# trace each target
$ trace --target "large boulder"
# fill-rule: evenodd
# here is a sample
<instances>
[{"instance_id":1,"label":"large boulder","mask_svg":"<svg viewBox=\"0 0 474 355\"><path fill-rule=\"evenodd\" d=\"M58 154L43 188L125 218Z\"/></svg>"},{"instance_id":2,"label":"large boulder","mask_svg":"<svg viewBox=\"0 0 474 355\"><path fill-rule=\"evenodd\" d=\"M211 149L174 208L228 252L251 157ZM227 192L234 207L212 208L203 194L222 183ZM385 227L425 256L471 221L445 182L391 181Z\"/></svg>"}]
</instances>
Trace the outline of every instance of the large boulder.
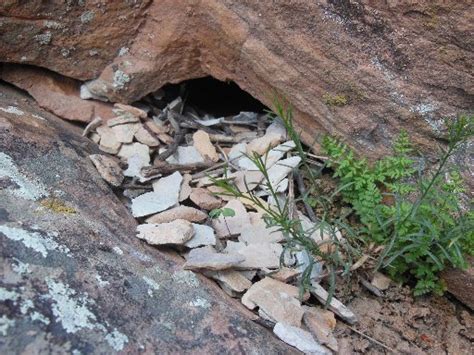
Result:
<instances>
[{"instance_id":1,"label":"large boulder","mask_svg":"<svg viewBox=\"0 0 474 355\"><path fill-rule=\"evenodd\" d=\"M428 152L442 134L442 117L452 117L472 108L474 88L472 71L473 29L474 17L469 2L449 1L397 1L341 0L248 2L225 0L182 1L163 0L127 2L68 1L67 6L35 1L25 5L20 1L8 1L0 4L0 61L35 64L81 80L95 79L88 86L94 93L112 101L132 102L168 83L209 75L222 80L231 80L269 106L274 92L284 95L294 108L297 120L306 142L313 143L316 135L326 132L340 136L362 153L373 158L389 152L392 138L402 129L408 130L417 144ZM472 155L461 155L460 165L472 164Z\"/></svg>"},{"instance_id":2,"label":"large boulder","mask_svg":"<svg viewBox=\"0 0 474 355\"><path fill-rule=\"evenodd\" d=\"M40 109L32 99L0 83L0 354L25 353L109 354L122 351L126 353L294 353L293 349L280 342L266 329L253 322L250 314L223 294L218 287L199 275L182 269L180 258L160 252L135 238L136 222L127 209L100 177L87 156L98 151L94 144L81 136L79 129Z\"/></svg>"}]
</instances>

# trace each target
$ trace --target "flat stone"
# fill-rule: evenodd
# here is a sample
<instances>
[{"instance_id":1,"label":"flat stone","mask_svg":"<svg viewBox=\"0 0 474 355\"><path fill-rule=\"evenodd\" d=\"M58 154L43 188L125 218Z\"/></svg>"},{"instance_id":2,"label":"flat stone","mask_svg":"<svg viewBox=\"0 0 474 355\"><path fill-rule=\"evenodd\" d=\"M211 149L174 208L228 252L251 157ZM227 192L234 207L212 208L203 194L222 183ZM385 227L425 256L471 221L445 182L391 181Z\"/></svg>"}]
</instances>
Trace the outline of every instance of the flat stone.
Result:
<instances>
[{"instance_id":1,"label":"flat stone","mask_svg":"<svg viewBox=\"0 0 474 355\"><path fill-rule=\"evenodd\" d=\"M115 109L118 109L129 113L134 116L138 118L143 118L143 119L147 117L147 112L137 107L120 103L115 103L114 106Z\"/></svg>"},{"instance_id":2,"label":"flat stone","mask_svg":"<svg viewBox=\"0 0 474 355\"><path fill-rule=\"evenodd\" d=\"M298 211L298 217L301 222L301 226L305 232L310 233L310 237L319 245L321 251L325 253L330 252L334 247L333 240L336 239L340 241L343 237L340 231L333 227L327 226L321 226L317 223L312 222L309 218Z\"/></svg>"},{"instance_id":3,"label":"flat stone","mask_svg":"<svg viewBox=\"0 0 474 355\"><path fill-rule=\"evenodd\" d=\"M194 229L190 222L178 219L172 222L159 224L142 224L137 226L137 237L144 240L151 245L183 245L193 237L194 233Z\"/></svg>"},{"instance_id":4,"label":"flat stone","mask_svg":"<svg viewBox=\"0 0 474 355\"><path fill-rule=\"evenodd\" d=\"M391 279L379 272L375 272L371 281L371 284L380 290L384 291L385 290L389 288L391 281Z\"/></svg>"},{"instance_id":5,"label":"flat stone","mask_svg":"<svg viewBox=\"0 0 474 355\"><path fill-rule=\"evenodd\" d=\"M272 187L276 188L281 181L288 176L288 174L301 162L301 158L297 156L293 157L281 160L275 164L268 170L268 174L269 182Z\"/></svg>"},{"instance_id":6,"label":"flat stone","mask_svg":"<svg viewBox=\"0 0 474 355\"><path fill-rule=\"evenodd\" d=\"M257 243L247 244L240 242L236 242L228 241L225 251L238 253L245 257L245 261L239 264L239 268L246 269L277 269L280 265L280 256L283 251L283 247L279 244L275 243Z\"/></svg>"},{"instance_id":7,"label":"flat stone","mask_svg":"<svg viewBox=\"0 0 474 355\"><path fill-rule=\"evenodd\" d=\"M267 277L253 284L243 296L241 300L244 305L251 310L257 307L262 311L266 318L274 322L284 322L291 325L300 326L304 311L300 303L297 298L299 293L298 288L278 281Z\"/></svg>"},{"instance_id":8,"label":"flat stone","mask_svg":"<svg viewBox=\"0 0 474 355\"><path fill-rule=\"evenodd\" d=\"M216 245L216 237L213 228L206 225L202 225L194 223L192 223L194 230L194 236L190 240L186 242L185 246L189 248L196 248L198 247L212 245L212 246Z\"/></svg>"},{"instance_id":9,"label":"flat stone","mask_svg":"<svg viewBox=\"0 0 474 355\"><path fill-rule=\"evenodd\" d=\"M184 174L183 176L183 180L181 186L179 197L179 202L181 202L189 198L190 195L192 191L192 186L191 188L190 183L192 180L192 176L189 174Z\"/></svg>"},{"instance_id":10,"label":"flat stone","mask_svg":"<svg viewBox=\"0 0 474 355\"><path fill-rule=\"evenodd\" d=\"M130 123L128 124L116 125L110 128L113 130L118 141L122 143L132 143L134 136L137 131L141 126L141 124L137 123Z\"/></svg>"},{"instance_id":11,"label":"flat stone","mask_svg":"<svg viewBox=\"0 0 474 355\"><path fill-rule=\"evenodd\" d=\"M247 143L239 143L234 145L233 145L228 154L228 159L234 164L238 164L239 159L241 159L246 153L246 149Z\"/></svg>"},{"instance_id":12,"label":"flat stone","mask_svg":"<svg viewBox=\"0 0 474 355\"><path fill-rule=\"evenodd\" d=\"M101 126L96 129L97 134L101 137L100 142L99 149L110 154L116 154L119 152L121 145L116 136L114 131L109 127L105 126Z\"/></svg>"},{"instance_id":13,"label":"flat stone","mask_svg":"<svg viewBox=\"0 0 474 355\"><path fill-rule=\"evenodd\" d=\"M329 305L328 304L328 309L337 315L346 322L350 324L354 324L357 322L357 318L355 314L348 308L333 296ZM312 283L313 288L312 288L311 292L322 304L326 304L328 297L328 293L323 287L316 283Z\"/></svg>"},{"instance_id":14,"label":"flat stone","mask_svg":"<svg viewBox=\"0 0 474 355\"><path fill-rule=\"evenodd\" d=\"M156 147L160 145L160 144L159 140L152 135L148 130L141 125L140 125L136 132L134 136L137 141L150 147Z\"/></svg>"},{"instance_id":15,"label":"flat stone","mask_svg":"<svg viewBox=\"0 0 474 355\"><path fill-rule=\"evenodd\" d=\"M241 272L233 270L226 270L222 271L213 272L210 277L217 281L221 286L225 285L229 289L238 294L242 293L252 286L252 284Z\"/></svg>"},{"instance_id":16,"label":"flat stone","mask_svg":"<svg viewBox=\"0 0 474 355\"><path fill-rule=\"evenodd\" d=\"M234 253L217 253L213 247L207 246L205 247L197 248L190 251L187 257L186 263L183 265L184 269L197 270L201 269L214 270L223 270L235 267L239 264L245 260L241 255Z\"/></svg>"},{"instance_id":17,"label":"flat stone","mask_svg":"<svg viewBox=\"0 0 474 355\"><path fill-rule=\"evenodd\" d=\"M277 243L282 241L285 239L283 233L280 231L278 226L267 227L265 222L263 218L263 214L259 213L249 213L251 220L251 224L244 226L239 237L239 241L244 242L248 244L259 243Z\"/></svg>"},{"instance_id":18,"label":"flat stone","mask_svg":"<svg viewBox=\"0 0 474 355\"><path fill-rule=\"evenodd\" d=\"M210 140L209 134L201 130L197 130L193 135L193 144L196 149L200 154L204 160L209 160L213 162L217 162L219 160L219 156L215 148L212 144Z\"/></svg>"},{"instance_id":19,"label":"flat stone","mask_svg":"<svg viewBox=\"0 0 474 355\"><path fill-rule=\"evenodd\" d=\"M131 157L135 155L140 156L141 160L149 164L150 162L150 150L148 146L140 143L136 143L128 144L123 144L122 147L118 153L118 156L126 160Z\"/></svg>"},{"instance_id":20,"label":"flat stone","mask_svg":"<svg viewBox=\"0 0 474 355\"><path fill-rule=\"evenodd\" d=\"M112 127L117 126L115 125L120 125L132 123L138 123L140 122L139 118L130 114L123 114L108 120L107 122L107 126Z\"/></svg>"},{"instance_id":21,"label":"flat stone","mask_svg":"<svg viewBox=\"0 0 474 355\"><path fill-rule=\"evenodd\" d=\"M223 238L232 236L240 234L244 228L250 224L250 218L244 206L241 201L235 199L228 202L223 208L227 208L232 209L236 214L232 217L226 217L220 216L216 219L213 220L212 225L214 228L218 237Z\"/></svg>"},{"instance_id":22,"label":"flat stone","mask_svg":"<svg viewBox=\"0 0 474 355\"><path fill-rule=\"evenodd\" d=\"M261 156L263 155L272 148L276 146L281 143L281 139L280 135L276 134L266 134L263 136L255 139L248 143L246 148L246 152L249 156L253 156L253 154L257 154Z\"/></svg>"},{"instance_id":23,"label":"flat stone","mask_svg":"<svg viewBox=\"0 0 474 355\"><path fill-rule=\"evenodd\" d=\"M267 128L265 134L271 134L279 136L279 137L282 141L287 138L287 134L286 129L281 120L274 120Z\"/></svg>"},{"instance_id":24,"label":"flat stone","mask_svg":"<svg viewBox=\"0 0 474 355\"><path fill-rule=\"evenodd\" d=\"M153 187L154 191L143 194L132 200L132 213L134 217L141 217L160 212L177 205L178 201L179 191L182 178L180 172L176 172L171 175L164 177L153 183Z\"/></svg>"},{"instance_id":25,"label":"flat stone","mask_svg":"<svg viewBox=\"0 0 474 355\"><path fill-rule=\"evenodd\" d=\"M198 206L206 210L210 210L215 209L220 207L222 203L221 199L211 194L211 192L204 188L192 188L189 198Z\"/></svg>"},{"instance_id":26,"label":"flat stone","mask_svg":"<svg viewBox=\"0 0 474 355\"><path fill-rule=\"evenodd\" d=\"M201 155L198 151L194 146L179 146L176 151L173 155L166 159L167 162L173 164L185 165L190 164L203 163L204 161Z\"/></svg>"},{"instance_id":27,"label":"flat stone","mask_svg":"<svg viewBox=\"0 0 474 355\"><path fill-rule=\"evenodd\" d=\"M300 273L301 272L295 269L286 267L282 267L276 272L275 272L268 274L268 276L279 281L287 283L291 280L295 279Z\"/></svg>"},{"instance_id":28,"label":"flat stone","mask_svg":"<svg viewBox=\"0 0 474 355\"><path fill-rule=\"evenodd\" d=\"M173 221L177 219L182 219L186 220L190 222L201 222L207 219L207 214L195 208L186 206L178 206L165 211L159 213L147 218L146 221L148 223L165 223Z\"/></svg>"},{"instance_id":29,"label":"flat stone","mask_svg":"<svg viewBox=\"0 0 474 355\"><path fill-rule=\"evenodd\" d=\"M94 143L99 144L100 140L100 134L99 136L96 132L92 132L89 136L89 139L94 142Z\"/></svg>"},{"instance_id":30,"label":"flat stone","mask_svg":"<svg viewBox=\"0 0 474 355\"><path fill-rule=\"evenodd\" d=\"M103 155L99 154L93 154L88 156L93 163L99 173L103 179L113 186L120 186L123 181L124 177L122 170L116 160L108 156Z\"/></svg>"},{"instance_id":31,"label":"flat stone","mask_svg":"<svg viewBox=\"0 0 474 355\"><path fill-rule=\"evenodd\" d=\"M309 330L316 338L320 344L325 345L337 353L338 349L338 344L336 339L333 334L333 331L336 325L336 320L333 313L330 311L314 307L308 307L304 306L305 312L303 318L304 323Z\"/></svg>"},{"instance_id":32,"label":"flat stone","mask_svg":"<svg viewBox=\"0 0 474 355\"><path fill-rule=\"evenodd\" d=\"M127 168L124 172L124 175L128 177L139 177L141 181L144 179L141 173L141 169L146 166L149 166L149 164L146 159L145 159L141 156L137 154L138 155L133 155L128 158L127 161Z\"/></svg>"},{"instance_id":33,"label":"flat stone","mask_svg":"<svg viewBox=\"0 0 474 355\"><path fill-rule=\"evenodd\" d=\"M249 192L253 190L259 186L262 181L264 177L263 173L257 170L253 171L249 170L242 170L235 172L228 175L228 178L232 178L236 187L237 187L239 191L244 192Z\"/></svg>"},{"instance_id":34,"label":"flat stone","mask_svg":"<svg viewBox=\"0 0 474 355\"><path fill-rule=\"evenodd\" d=\"M273 330L274 334L284 342L296 348L306 354L317 355L331 355L331 352L324 347L319 344L309 332L302 329L298 327L283 323L279 322L274 326Z\"/></svg>"}]
</instances>

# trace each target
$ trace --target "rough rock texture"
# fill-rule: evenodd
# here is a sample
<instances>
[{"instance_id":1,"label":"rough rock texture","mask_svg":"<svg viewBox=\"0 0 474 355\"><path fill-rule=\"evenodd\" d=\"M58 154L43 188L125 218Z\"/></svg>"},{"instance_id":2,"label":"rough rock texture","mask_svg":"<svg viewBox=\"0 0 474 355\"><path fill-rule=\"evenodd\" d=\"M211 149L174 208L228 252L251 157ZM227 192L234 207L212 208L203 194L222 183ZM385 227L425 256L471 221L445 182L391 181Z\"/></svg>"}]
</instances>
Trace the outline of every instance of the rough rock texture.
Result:
<instances>
[{"instance_id":1,"label":"rough rock texture","mask_svg":"<svg viewBox=\"0 0 474 355\"><path fill-rule=\"evenodd\" d=\"M474 310L474 257L469 257L468 260L469 265L468 269L462 271L458 269L450 268L442 272L442 278L445 282L447 286L448 291L472 310Z\"/></svg>"},{"instance_id":2,"label":"rough rock texture","mask_svg":"<svg viewBox=\"0 0 474 355\"><path fill-rule=\"evenodd\" d=\"M96 79L88 86L90 90L113 101L133 101L168 83L210 75L222 80L233 80L242 88L266 104L271 105L271 91L283 94L294 107L297 121L307 142L312 144L316 135L325 131L342 136L361 153L373 157L388 152L392 139L401 128L408 129L420 146L430 151L442 125L439 118L472 109L474 82L472 75L473 17L469 2L447 1L396 1L342 0L247 2L224 0L182 1L164 0L127 3L69 2L67 6L49 3L10 1L1 4L0 60L42 66L71 77L83 80ZM472 162L472 156L466 155L463 160Z\"/></svg>"},{"instance_id":3,"label":"rough rock texture","mask_svg":"<svg viewBox=\"0 0 474 355\"><path fill-rule=\"evenodd\" d=\"M293 353L292 349L276 339L265 329L249 320L245 310L227 297L212 282L181 267L178 258L163 253L134 237L135 220L102 179L87 156L99 152L87 139L80 137L80 130L37 108L34 103L23 95L14 94L10 88L0 85L0 207L0 318L1 322L0 353L95 353L108 354L122 351L126 353L251 353L256 352L274 354ZM69 206L66 213L40 207L41 199L55 197Z\"/></svg>"}]
</instances>

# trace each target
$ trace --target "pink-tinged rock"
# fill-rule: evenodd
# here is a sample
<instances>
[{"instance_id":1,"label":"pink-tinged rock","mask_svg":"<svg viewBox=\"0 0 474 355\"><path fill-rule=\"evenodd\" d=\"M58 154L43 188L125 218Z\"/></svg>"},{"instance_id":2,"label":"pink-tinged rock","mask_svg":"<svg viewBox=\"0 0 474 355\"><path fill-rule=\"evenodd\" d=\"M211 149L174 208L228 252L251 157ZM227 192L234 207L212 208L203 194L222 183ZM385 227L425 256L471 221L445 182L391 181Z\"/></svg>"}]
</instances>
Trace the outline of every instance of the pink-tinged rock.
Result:
<instances>
[{"instance_id":1,"label":"pink-tinged rock","mask_svg":"<svg viewBox=\"0 0 474 355\"><path fill-rule=\"evenodd\" d=\"M245 227L250 224L250 218L243 204L238 200L235 199L228 202L224 207L225 208L232 209L235 213L235 215L231 217L225 217L221 215L217 219L213 220L212 224L219 238L224 238L232 236L239 235Z\"/></svg>"},{"instance_id":2,"label":"pink-tinged rock","mask_svg":"<svg viewBox=\"0 0 474 355\"><path fill-rule=\"evenodd\" d=\"M88 156L89 157L98 171L102 178L110 184L114 186L120 186L123 181L124 177L122 170L116 160L108 156L99 154L93 154Z\"/></svg>"},{"instance_id":3,"label":"pink-tinged rock","mask_svg":"<svg viewBox=\"0 0 474 355\"><path fill-rule=\"evenodd\" d=\"M144 240L151 245L183 245L192 238L194 234L194 230L190 222L178 219L172 222L160 224L142 224L137 226L137 237Z\"/></svg>"},{"instance_id":4,"label":"pink-tinged rock","mask_svg":"<svg viewBox=\"0 0 474 355\"><path fill-rule=\"evenodd\" d=\"M240 242L236 242L228 241L225 250L227 252L235 252L245 257L245 261L239 264L239 269L277 269L280 265L280 257L283 251L283 247L279 244L275 243L264 243L266 242L248 244Z\"/></svg>"},{"instance_id":5,"label":"pink-tinged rock","mask_svg":"<svg viewBox=\"0 0 474 355\"><path fill-rule=\"evenodd\" d=\"M308 307L304 306L305 312L303 318L304 323L311 333L315 336L319 343L328 347L337 353L338 349L338 343L336 339L333 334L333 331L336 325L336 320L333 313L330 311L314 307Z\"/></svg>"},{"instance_id":6,"label":"pink-tinged rock","mask_svg":"<svg viewBox=\"0 0 474 355\"><path fill-rule=\"evenodd\" d=\"M189 197L195 204L201 208L206 210L210 210L215 209L220 207L222 203L221 199L211 194L211 192L204 188L193 188L189 196Z\"/></svg>"},{"instance_id":7,"label":"pink-tinged rock","mask_svg":"<svg viewBox=\"0 0 474 355\"><path fill-rule=\"evenodd\" d=\"M209 134L201 130L197 130L193 135L193 144L196 149L201 155L204 160L208 160L213 162L217 162L219 160L219 156L215 148L210 141Z\"/></svg>"},{"instance_id":8,"label":"pink-tinged rock","mask_svg":"<svg viewBox=\"0 0 474 355\"><path fill-rule=\"evenodd\" d=\"M44 69L8 64L4 64L1 76L2 79L28 92L38 103L43 108L67 120L85 122L89 122L98 117L107 120L114 117L111 104L93 100L82 100L80 97L80 82L73 79L62 77L57 74Z\"/></svg>"},{"instance_id":9,"label":"pink-tinged rock","mask_svg":"<svg viewBox=\"0 0 474 355\"><path fill-rule=\"evenodd\" d=\"M190 222L201 222L207 219L207 214L195 208L186 206L179 206L159 213L147 218L146 221L148 223L165 223L173 221L177 219L182 219L186 220Z\"/></svg>"},{"instance_id":10,"label":"pink-tinged rock","mask_svg":"<svg viewBox=\"0 0 474 355\"><path fill-rule=\"evenodd\" d=\"M274 334L284 342L290 345L295 347L305 354L318 355L331 355L331 352L323 346L320 345L309 332L302 329L298 327L283 323L280 322L275 325L273 330Z\"/></svg>"},{"instance_id":11,"label":"pink-tinged rock","mask_svg":"<svg viewBox=\"0 0 474 355\"><path fill-rule=\"evenodd\" d=\"M232 268L244 261L244 258L240 255L236 253L217 253L213 247L207 246L204 247L193 249L188 254L184 269L199 270L203 269L208 270L223 270Z\"/></svg>"}]
</instances>

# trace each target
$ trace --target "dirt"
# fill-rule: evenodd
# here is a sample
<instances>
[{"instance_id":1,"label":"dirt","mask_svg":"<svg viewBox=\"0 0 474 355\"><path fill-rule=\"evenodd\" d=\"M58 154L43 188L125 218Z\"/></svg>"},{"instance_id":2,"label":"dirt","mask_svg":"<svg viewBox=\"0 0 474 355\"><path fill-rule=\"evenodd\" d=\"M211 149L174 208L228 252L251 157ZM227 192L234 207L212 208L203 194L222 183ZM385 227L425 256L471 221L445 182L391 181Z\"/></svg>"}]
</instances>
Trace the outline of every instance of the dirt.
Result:
<instances>
[{"instance_id":1,"label":"dirt","mask_svg":"<svg viewBox=\"0 0 474 355\"><path fill-rule=\"evenodd\" d=\"M358 316L360 320L355 329L394 350L395 353L406 354L474 354L474 316L467 308L445 296L434 296L414 298L409 287L396 285L391 286L385 293L383 298L374 296L356 285L352 289L351 299L347 304ZM387 354L392 353L374 342L354 332L341 322L339 321L334 334L338 340L341 354L361 353L366 354Z\"/></svg>"}]
</instances>

